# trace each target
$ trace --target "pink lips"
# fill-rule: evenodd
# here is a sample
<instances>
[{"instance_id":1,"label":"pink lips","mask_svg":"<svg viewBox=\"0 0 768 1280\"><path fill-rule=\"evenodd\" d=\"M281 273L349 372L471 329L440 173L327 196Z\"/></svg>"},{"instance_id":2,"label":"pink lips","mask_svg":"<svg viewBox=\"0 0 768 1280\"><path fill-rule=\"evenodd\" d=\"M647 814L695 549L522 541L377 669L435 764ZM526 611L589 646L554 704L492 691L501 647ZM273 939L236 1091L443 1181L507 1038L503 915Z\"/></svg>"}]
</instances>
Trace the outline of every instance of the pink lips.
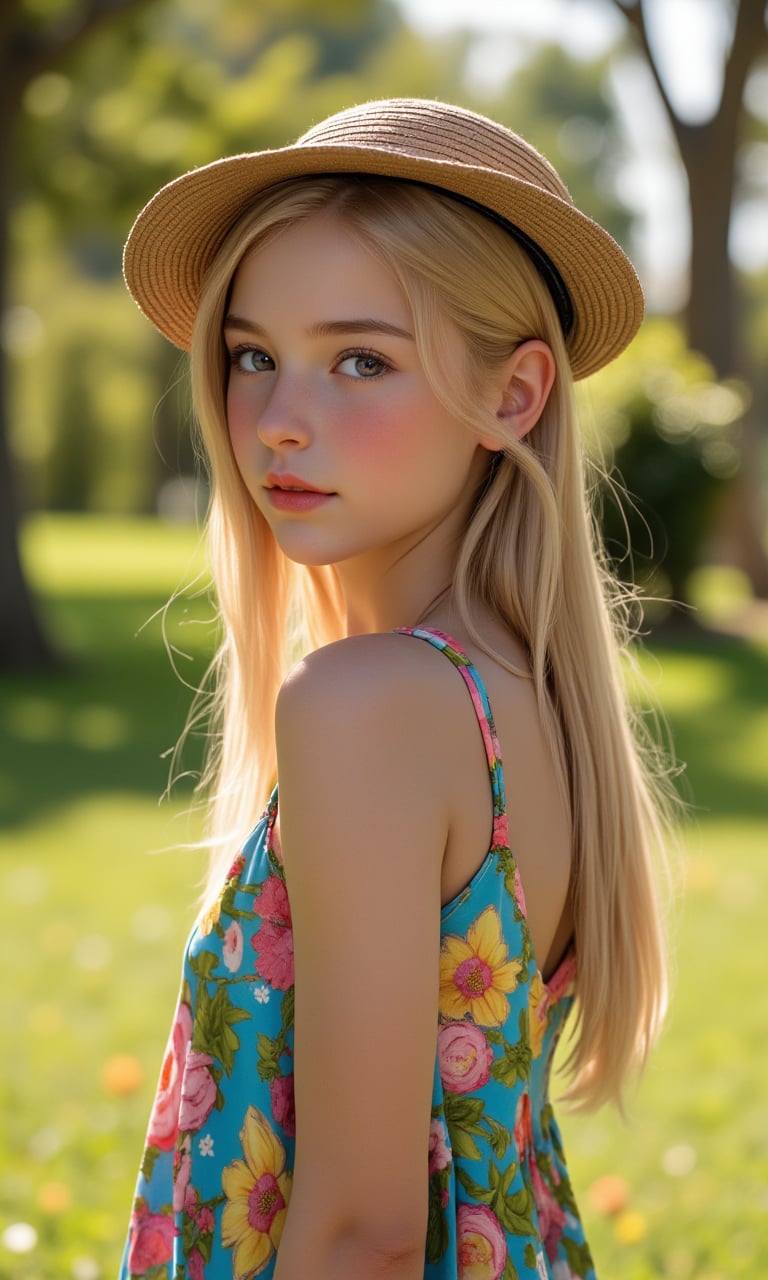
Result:
<instances>
[{"instance_id":1,"label":"pink lips","mask_svg":"<svg viewBox=\"0 0 768 1280\"><path fill-rule=\"evenodd\" d=\"M310 511L322 505L335 495L317 488L290 473L270 473L266 478L266 490L271 505L277 510L286 512L301 513Z\"/></svg>"}]
</instances>

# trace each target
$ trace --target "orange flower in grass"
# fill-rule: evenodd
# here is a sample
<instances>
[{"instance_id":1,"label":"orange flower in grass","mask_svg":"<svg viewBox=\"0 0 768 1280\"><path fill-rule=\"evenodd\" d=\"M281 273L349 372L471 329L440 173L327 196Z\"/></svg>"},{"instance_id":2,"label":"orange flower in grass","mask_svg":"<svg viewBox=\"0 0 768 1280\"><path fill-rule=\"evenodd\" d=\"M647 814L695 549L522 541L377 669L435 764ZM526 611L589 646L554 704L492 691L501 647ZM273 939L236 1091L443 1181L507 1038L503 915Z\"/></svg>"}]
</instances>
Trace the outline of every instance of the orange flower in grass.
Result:
<instances>
[{"instance_id":1,"label":"orange flower in grass","mask_svg":"<svg viewBox=\"0 0 768 1280\"><path fill-rule=\"evenodd\" d=\"M227 1200L222 1216L222 1240L225 1247L234 1249L233 1274L236 1280L249 1280L264 1270L278 1246L283 1230L291 1186L291 1174L285 1170L285 1150L273 1131L265 1115L254 1107L249 1107L240 1136L245 1160L237 1160L223 1170L222 1183Z\"/></svg>"},{"instance_id":2,"label":"orange flower in grass","mask_svg":"<svg viewBox=\"0 0 768 1280\"><path fill-rule=\"evenodd\" d=\"M495 908L489 905L470 926L465 938L451 934L443 940L440 961L440 985L439 1010L444 1017L455 1020L464 1019L468 1013L475 1023L482 1026L500 1026L508 1015L508 994L515 990L523 966L520 960L508 960L508 948L502 937L500 918Z\"/></svg>"}]
</instances>

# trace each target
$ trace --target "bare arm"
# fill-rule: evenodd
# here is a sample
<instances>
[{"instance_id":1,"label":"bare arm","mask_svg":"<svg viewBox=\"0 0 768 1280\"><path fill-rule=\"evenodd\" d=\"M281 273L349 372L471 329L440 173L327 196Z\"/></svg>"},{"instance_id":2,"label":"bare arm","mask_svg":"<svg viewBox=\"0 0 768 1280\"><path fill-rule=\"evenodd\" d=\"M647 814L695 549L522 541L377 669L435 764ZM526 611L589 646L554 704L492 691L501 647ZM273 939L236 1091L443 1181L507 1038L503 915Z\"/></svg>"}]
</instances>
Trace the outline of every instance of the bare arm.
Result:
<instances>
[{"instance_id":1,"label":"bare arm","mask_svg":"<svg viewBox=\"0 0 768 1280\"><path fill-rule=\"evenodd\" d=\"M297 1142L293 1190L277 1261L276 1280L419 1280L423 1275L427 1212L427 1155L436 1036L439 959L440 871L447 830L447 783L438 748L427 750L424 723L429 724L430 680L418 677L440 666L399 637L373 636L342 642L316 654L300 667L282 690L276 710L282 841L293 919L296 969L295 1074Z\"/></svg>"}]
</instances>

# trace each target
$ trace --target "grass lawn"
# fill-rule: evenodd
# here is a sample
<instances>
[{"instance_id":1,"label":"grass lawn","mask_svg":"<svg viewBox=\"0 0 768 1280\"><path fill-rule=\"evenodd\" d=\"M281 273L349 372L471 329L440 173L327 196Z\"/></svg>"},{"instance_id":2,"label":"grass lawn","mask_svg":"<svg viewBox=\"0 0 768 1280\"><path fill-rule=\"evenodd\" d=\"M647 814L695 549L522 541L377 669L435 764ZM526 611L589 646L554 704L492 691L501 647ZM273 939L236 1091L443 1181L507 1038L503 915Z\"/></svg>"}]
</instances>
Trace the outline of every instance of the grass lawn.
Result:
<instances>
[{"instance_id":1,"label":"grass lawn","mask_svg":"<svg viewBox=\"0 0 768 1280\"><path fill-rule=\"evenodd\" d=\"M0 891L3 968L0 1008L8 1066L3 1073L0 1151L0 1280L101 1280L117 1270L148 1112L175 999L181 953L203 867L200 851L177 849L200 833L188 781L158 806L167 778L167 753L183 724L190 694L173 675L163 650L164 636L186 681L199 680L212 639L205 596L181 596L163 617L156 612L176 586L200 569L194 534L148 522L45 518L29 523L24 551L52 633L70 662L56 674L6 677L0 684ZM657 641L645 660L673 729L693 805L693 820L685 832L685 889L676 918L676 993L668 1029L624 1122L608 1111L589 1117L561 1115L569 1157L601 1280L717 1280L768 1275L768 1109L765 1091L768 996L762 969L768 862L768 643L693 631ZM187 767L197 766L193 742Z\"/></svg>"}]
</instances>

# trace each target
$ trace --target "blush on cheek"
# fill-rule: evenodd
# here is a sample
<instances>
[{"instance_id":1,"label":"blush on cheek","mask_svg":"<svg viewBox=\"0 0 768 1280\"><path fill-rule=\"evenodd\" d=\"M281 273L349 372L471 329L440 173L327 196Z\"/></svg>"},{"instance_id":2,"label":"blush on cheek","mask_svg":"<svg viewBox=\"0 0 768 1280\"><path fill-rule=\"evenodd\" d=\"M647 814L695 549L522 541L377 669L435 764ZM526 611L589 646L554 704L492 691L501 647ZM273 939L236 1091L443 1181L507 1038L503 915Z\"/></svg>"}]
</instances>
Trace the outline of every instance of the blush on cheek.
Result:
<instances>
[{"instance_id":1,"label":"blush on cheek","mask_svg":"<svg viewBox=\"0 0 768 1280\"><path fill-rule=\"evenodd\" d=\"M405 412L399 423L396 415L388 410L380 414L367 412L363 417L355 415L349 423L337 419L334 435L342 455L348 460L354 459L367 466L377 468L381 466L386 468L406 466L413 461L414 435L410 417Z\"/></svg>"}]
</instances>

